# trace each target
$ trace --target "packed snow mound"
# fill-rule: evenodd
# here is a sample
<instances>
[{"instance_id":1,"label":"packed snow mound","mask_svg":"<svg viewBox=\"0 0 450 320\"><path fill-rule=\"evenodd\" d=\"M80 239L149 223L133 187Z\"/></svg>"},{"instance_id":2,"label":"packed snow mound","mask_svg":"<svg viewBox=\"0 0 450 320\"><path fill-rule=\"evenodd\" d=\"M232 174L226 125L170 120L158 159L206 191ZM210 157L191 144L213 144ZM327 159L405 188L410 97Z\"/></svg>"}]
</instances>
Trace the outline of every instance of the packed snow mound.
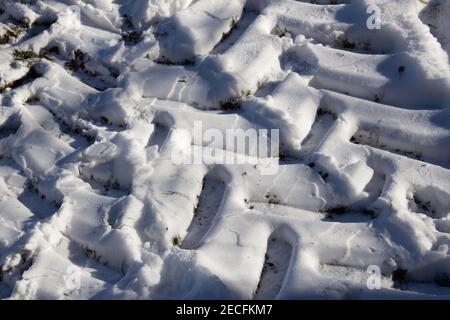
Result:
<instances>
[{"instance_id":1,"label":"packed snow mound","mask_svg":"<svg viewBox=\"0 0 450 320\"><path fill-rule=\"evenodd\" d=\"M450 4L445 0L317 0L305 1L283 0L114 0L0 0L0 298L21 299L237 299L450 298L450 24ZM225 135L229 129L279 129L280 149L278 170L267 175L256 164L219 164L206 161L191 166L172 155L203 150L238 158L244 156L219 144L191 139L184 134L198 123ZM380 28L368 28L367 21L378 12Z\"/></svg>"}]
</instances>

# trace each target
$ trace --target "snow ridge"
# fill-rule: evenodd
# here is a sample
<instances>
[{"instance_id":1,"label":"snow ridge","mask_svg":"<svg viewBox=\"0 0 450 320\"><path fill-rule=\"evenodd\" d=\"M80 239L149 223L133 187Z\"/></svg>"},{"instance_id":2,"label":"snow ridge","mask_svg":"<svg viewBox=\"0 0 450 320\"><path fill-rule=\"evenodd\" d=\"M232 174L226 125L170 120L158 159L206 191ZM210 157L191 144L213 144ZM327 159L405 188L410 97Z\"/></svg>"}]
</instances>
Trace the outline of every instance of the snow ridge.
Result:
<instances>
[{"instance_id":1,"label":"snow ridge","mask_svg":"<svg viewBox=\"0 0 450 320\"><path fill-rule=\"evenodd\" d=\"M0 0L0 298L21 299L236 299L450 298L450 77L448 25L450 6L446 1L327 0L313 1L275 0L143 0L36 0L18 1ZM174 161L173 154L181 150L197 150L201 146L182 135L200 121L205 129L280 129L281 151L277 174L263 176L256 165L185 164ZM381 29L367 29L368 7L375 4L381 9ZM375 266L380 272L380 287L374 290L367 285L368 268ZM208 145L217 152L234 153L220 146Z\"/></svg>"}]
</instances>

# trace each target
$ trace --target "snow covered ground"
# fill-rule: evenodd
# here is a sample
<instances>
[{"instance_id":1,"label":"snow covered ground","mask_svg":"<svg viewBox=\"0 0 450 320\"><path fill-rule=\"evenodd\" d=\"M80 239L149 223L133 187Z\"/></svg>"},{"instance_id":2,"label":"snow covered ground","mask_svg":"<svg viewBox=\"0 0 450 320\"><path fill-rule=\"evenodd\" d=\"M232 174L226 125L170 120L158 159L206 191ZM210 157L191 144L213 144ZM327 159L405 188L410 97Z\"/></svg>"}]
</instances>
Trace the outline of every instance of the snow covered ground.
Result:
<instances>
[{"instance_id":1,"label":"snow covered ground","mask_svg":"<svg viewBox=\"0 0 450 320\"><path fill-rule=\"evenodd\" d=\"M275 299L450 298L450 2L446 0L89 0L0 0L0 298L23 299ZM239 158L244 155L217 142L192 139L186 133L198 124L224 136L232 129L279 132L279 154L269 159L279 163L275 171L261 171L260 153L251 153L254 163L213 163L204 159L192 165L173 156L210 151Z\"/></svg>"}]
</instances>

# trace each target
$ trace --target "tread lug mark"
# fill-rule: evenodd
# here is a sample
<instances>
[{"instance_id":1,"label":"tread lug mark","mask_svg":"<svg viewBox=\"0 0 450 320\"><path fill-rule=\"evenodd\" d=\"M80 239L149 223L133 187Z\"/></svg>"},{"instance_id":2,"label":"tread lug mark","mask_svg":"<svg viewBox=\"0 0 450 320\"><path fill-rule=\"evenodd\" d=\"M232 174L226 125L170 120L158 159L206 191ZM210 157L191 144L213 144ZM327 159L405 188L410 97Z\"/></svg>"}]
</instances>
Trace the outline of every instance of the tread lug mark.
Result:
<instances>
[{"instance_id":1,"label":"tread lug mark","mask_svg":"<svg viewBox=\"0 0 450 320\"><path fill-rule=\"evenodd\" d=\"M202 191L198 197L198 201L194 209L194 215L190 226L189 226L187 235L184 239L181 248L189 250L193 250L199 247L203 238L212 226L214 220L220 208L225 190L225 183L216 176L214 171L210 171L203 179Z\"/></svg>"},{"instance_id":2,"label":"tread lug mark","mask_svg":"<svg viewBox=\"0 0 450 320\"><path fill-rule=\"evenodd\" d=\"M253 298L259 300L275 299L281 288L282 288L283 282L288 270L292 254L292 246L285 240L278 236L275 230L269 238L267 244L267 249L265 254L263 267L261 272L261 276Z\"/></svg>"}]
</instances>

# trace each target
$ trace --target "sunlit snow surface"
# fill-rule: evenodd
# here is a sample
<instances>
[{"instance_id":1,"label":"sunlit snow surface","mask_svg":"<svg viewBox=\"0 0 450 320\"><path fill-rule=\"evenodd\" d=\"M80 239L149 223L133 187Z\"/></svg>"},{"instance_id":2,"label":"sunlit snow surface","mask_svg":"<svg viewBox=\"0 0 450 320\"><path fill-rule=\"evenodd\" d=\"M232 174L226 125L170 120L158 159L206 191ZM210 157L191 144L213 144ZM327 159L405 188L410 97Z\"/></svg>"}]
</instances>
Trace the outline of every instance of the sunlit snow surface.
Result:
<instances>
[{"instance_id":1,"label":"sunlit snow surface","mask_svg":"<svg viewBox=\"0 0 450 320\"><path fill-rule=\"evenodd\" d=\"M446 0L322 0L318 1L270 0L61 0L0 1L0 299L197 299L236 298L241 299L450 298L450 125L450 3ZM282 148L279 170L273 175L264 175L255 165L181 164L172 158L177 151L198 150L199 146L181 135L197 122L225 133L227 129L279 129ZM380 10L381 30L367 29L368 7L374 3ZM373 282L371 270L380 270L380 278Z\"/></svg>"}]
</instances>

